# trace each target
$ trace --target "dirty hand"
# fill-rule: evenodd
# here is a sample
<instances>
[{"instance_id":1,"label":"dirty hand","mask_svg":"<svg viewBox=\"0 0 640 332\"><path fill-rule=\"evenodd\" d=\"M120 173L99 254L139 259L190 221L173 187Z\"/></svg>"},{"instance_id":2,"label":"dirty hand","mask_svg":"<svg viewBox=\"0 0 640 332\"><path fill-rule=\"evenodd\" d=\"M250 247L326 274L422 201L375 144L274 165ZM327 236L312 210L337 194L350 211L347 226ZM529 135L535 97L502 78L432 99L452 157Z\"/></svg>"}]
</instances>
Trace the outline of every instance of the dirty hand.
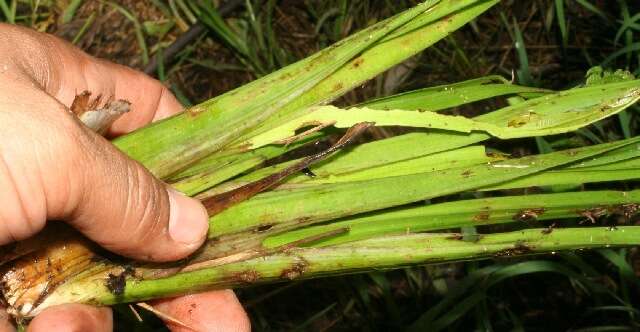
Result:
<instances>
[{"instance_id":1,"label":"dirty hand","mask_svg":"<svg viewBox=\"0 0 640 332\"><path fill-rule=\"evenodd\" d=\"M152 176L146 169L117 150L108 141L84 127L67 109L77 93L87 90L94 94L128 100L132 103L132 110L114 123L107 134L114 136L129 132L148 123L181 111L181 106L164 86L143 74L124 67L93 58L55 37L10 25L0 25L0 203L0 245L27 238L40 231L48 220L64 220L108 250L137 259L159 261L175 260L186 256L198 248L205 239L207 227L206 211L198 201L180 195ZM215 331L248 331L249 327L247 316L231 291L219 291L154 302L155 308L198 330ZM112 314L110 309L79 305L66 305L48 309L36 317L29 326L29 331L112 331ZM0 325L0 332L14 329L5 319ZM177 332L179 327L169 326Z\"/></svg>"}]
</instances>

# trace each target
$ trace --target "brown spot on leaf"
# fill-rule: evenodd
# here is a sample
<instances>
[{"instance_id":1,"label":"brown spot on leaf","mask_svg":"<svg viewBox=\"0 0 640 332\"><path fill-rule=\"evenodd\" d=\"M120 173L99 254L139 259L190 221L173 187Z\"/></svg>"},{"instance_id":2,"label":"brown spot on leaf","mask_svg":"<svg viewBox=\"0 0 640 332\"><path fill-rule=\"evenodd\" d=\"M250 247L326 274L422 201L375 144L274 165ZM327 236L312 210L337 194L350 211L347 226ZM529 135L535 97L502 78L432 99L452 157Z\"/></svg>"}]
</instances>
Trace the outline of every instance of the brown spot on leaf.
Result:
<instances>
[{"instance_id":1,"label":"brown spot on leaf","mask_svg":"<svg viewBox=\"0 0 640 332\"><path fill-rule=\"evenodd\" d=\"M307 216L302 216L295 219L294 222L298 224L303 224L307 223L312 220L311 217Z\"/></svg>"},{"instance_id":2,"label":"brown spot on leaf","mask_svg":"<svg viewBox=\"0 0 640 332\"><path fill-rule=\"evenodd\" d=\"M354 68L358 68L363 64L364 60L364 58L360 57L358 58L354 61L353 66Z\"/></svg>"},{"instance_id":3,"label":"brown spot on leaf","mask_svg":"<svg viewBox=\"0 0 640 332\"><path fill-rule=\"evenodd\" d=\"M494 254L495 257L508 257L520 255L530 254L534 250L528 245L522 241L518 241L514 244L513 248L509 248L502 250L499 251Z\"/></svg>"},{"instance_id":4,"label":"brown spot on leaf","mask_svg":"<svg viewBox=\"0 0 640 332\"><path fill-rule=\"evenodd\" d=\"M265 232L271 229L274 225L272 224L267 224L265 225L261 225L256 228L255 232L260 233Z\"/></svg>"},{"instance_id":5,"label":"brown spot on leaf","mask_svg":"<svg viewBox=\"0 0 640 332\"><path fill-rule=\"evenodd\" d=\"M462 234L457 233L447 237L446 239L451 240L460 241L464 238Z\"/></svg>"},{"instance_id":6,"label":"brown spot on leaf","mask_svg":"<svg viewBox=\"0 0 640 332\"><path fill-rule=\"evenodd\" d=\"M524 126L532 122L537 120L540 116L534 112L530 111L515 117L509 120L507 124L508 127L517 128Z\"/></svg>"},{"instance_id":7,"label":"brown spot on leaf","mask_svg":"<svg viewBox=\"0 0 640 332\"><path fill-rule=\"evenodd\" d=\"M578 154L578 151L575 149L569 149L565 151L565 154L569 155L567 156L572 156L572 157Z\"/></svg>"},{"instance_id":8,"label":"brown spot on leaf","mask_svg":"<svg viewBox=\"0 0 640 332\"><path fill-rule=\"evenodd\" d=\"M205 113L206 109L198 105L188 108L185 112L186 114L192 116L197 116L201 114Z\"/></svg>"},{"instance_id":9,"label":"brown spot on leaf","mask_svg":"<svg viewBox=\"0 0 640 332\"><path fill-rule=\"evenodd\" d=\"M552 233L556 225L556 223L552 223L550 226L542 230L541 232L543 235L547 235Z\"/></svg>"},{"instance_id":10,"label":"brown spot on leaf","mask_svg":"<svg viewBox=\"0 0 640 332\"><path fill-rule=\"evenodd\" d=\"M311 178L315 178L317 176L312 170L308 168L303 168L301 172L305 175Z\"/></svg>"},{"instance_id":11,"label":"brown spot on leaf","mask_svg":"<svg viewBox=\"0 0 640 332\"><path fill-rule=\"evenodd\" d=\"M628 203L630 204L623 204L616 207L615 212L621 215L627 219L628 220L630 219L639 212L640 208L640 204L632 203Z\"/></svg>"},{"instance_id":12,"label":"brown spot on leaf","mask_svg":"<svg viewBox=\"0 0 640 332\"><path fill-rule=\"evenodd\" d=\"M544 208L534 208L530 209L524 209L520 211L513 216L513 220L523 222L527 222L536 221L540 215L544 214L545 210Z\"/></svg>"},{"instance_id":13,"label":"brown spot on leaf","mask_svg":"<svg viewBox=\"0 0 640 332\"><path fill-rule=\"evenodd\" d=\"M608 214L608 209L604 207L596 207L594 208L584 210L580 210L578 211L578 215L584 217L594 225L599 218ZM579 223L582 223L587 220L584 220Z\"/></svg>"},{"instance_id":14,"label":"brown spot on leaf","mask_svg":"<svg viewBox=\"0 0 640 332\"><path fill-rule=\"evenodd\" d=\"M483 211L473 216L473 221L480 222L484 222L490 219L490 212L488 211Z\"/></svg>"},{"instance_id":15,"label":"brown spot on leaf","mask_svg":"<svg viewBox=\"0 0 640 332\"><path fill-rule=\"evenodd\" d=\"M256 282L259 278L260 276L258 272L254 270L248 270L250 271L245 271L237 274L233 277L238 280L242 282L248 283L252 283Z\"/></svg>"},{"instance_id":16,"label":"brown spot on leaf","mask_svg":"<svg viewBox=\"0 0 640 332\"><path fill-rule=\"evenodd\" d=\"M447 23L451 23L453 21L453 17L454 15L452 14L450 14L446 16L441 19L447 22Z\"/></svg>"},{"instance_id":17,"label":"brown spot on leaf","mask_svg":"<svg viewBox=\"0 0 640 332\"><path fill-rule=\"evenodd\" d=\"M348 129L341 139L335 143L329 148L316 154L306 157L301 161L290 166L279 172L272 174L261 179L243 186L208 198L202 201L210 216L215 215L226 209L250 198L261 192L270 188L284 180L286 178L317 162L324 160L351 143L358 137L368 128L374 125L373 123L363 122L355 125Z\"/></svg>"},{"instance_id":18,"label":"brown spot on leaf","mask_svg":"<svg viewBox=\"0 0 640 332\"><path fill-rule=\"evenodd\" d=\"M600 219L602 219L606 217L619 216L619 218L606 218L610 222L621 224L629 221L637 214L640 209L640 204L632 203L626 203L628 204L623 204L608 206L601 206L583 210L576 211L577 214L587 219L580 221L581 224L589 220L593 225Z\"/></svg>"},{"instance_id":19,"label":"brown spot on leaf","mask_svg":"<svg viewBox=\"0 0 640 332\"><path fill-rule=\"evenodd\" d=\"M299 263L294 264L291 268L283 270L281 274L281 278L292 280L296 279L302 276L304 273L306 269L306 264L302 262L297 262Z\"/></svg>"},{"instance_id":20,"label":"brown spot on leaf","mask_svg":"<svg viewBox=\"0 0 640 332\"><path fill-rule=\"evenodd\" d=\"M455 233L446 238L446 239L450 240L459 241L472 242L476 242L480 241L483 237L483 235L479 234L468 234L464 235L459 233Z\"/></svg>"}]
</instances>

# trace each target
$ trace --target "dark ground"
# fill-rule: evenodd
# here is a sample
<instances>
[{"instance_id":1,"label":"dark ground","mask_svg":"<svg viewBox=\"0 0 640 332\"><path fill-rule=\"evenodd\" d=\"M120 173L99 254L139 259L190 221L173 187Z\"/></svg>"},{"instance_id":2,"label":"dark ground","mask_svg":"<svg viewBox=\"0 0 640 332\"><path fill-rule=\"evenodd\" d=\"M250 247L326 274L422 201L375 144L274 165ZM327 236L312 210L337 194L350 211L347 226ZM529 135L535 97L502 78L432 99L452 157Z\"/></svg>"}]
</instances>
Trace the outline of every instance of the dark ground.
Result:
<instances>
[{"instance_id":1,"label":"dark ground","mask_svg":"<svg viewBox=\"0 0 640 332\"><path fill-rule=\"evenodd\" d=\"M628 0L553 1L549 0L515 1L503 2L467 26L411 60L343 97L338 103L353 103L374 97L415 88L453 82L490 74L513 76L521 84L560 89L579 84L588 68L598 64L617 51L624 50L608 66L639 72L640 68L640 1ZM295 60L306 56L380 19L406 8L413 1L353 0L303 0L254 1L255 20L251 20L247 7L242 5L230 13L228 22L246 35L244 40L254 51L245 55L220 40L214 31L205 28L164 66L149 73L166 82L185 104L197 103L230 90ZM640 265L636 249L612 252L625 256L633 268L613 260L610 252L584 252L532 258L533 262L558 262L587 277L577 278L556 272L517 275L485 290L481 284L466 291L443 315L443 325L452 330L636 331L640 325ZM403 329L415 322L423 313L447 298L465 276L484 267L514 263L513 258L472 263L419 267L394 271L259 287L237 291L258 331L302 330L323 331L362 330L381 331ZM184 12L173 10L169 2L122 0L116 6L98 1L84 1L70 20L64 23L62 17L72 1L53 1L34 9L33 1L19 1L17 22L64 37L96 56L140 69L147 67L143 49L156 60L192 23ZM119 325L122 330L155 330L157 325L148 320L141 324L134 323L126 308L119 308ZM499 147L518 155L536 152L535 142L520 139ZM608 140L622 135L616 123L604 123ZM496 105L480 104L455 111L470 115ZM630 130L634 133L638 130L637 108L631 112ZM521 30L526 56L516 48L517 30ZM607 292L593 292L585 280L601 285ZM479 295L482 299L471 307L464 307L465 300ZM561 4L564 18L558 15L556 4ZM124 11L136 18L137 22L124 15ZM594 10L584 7L585 3L593 5ZM145 47L135 33L143 37Z\"/></svg>"}]
</instances>

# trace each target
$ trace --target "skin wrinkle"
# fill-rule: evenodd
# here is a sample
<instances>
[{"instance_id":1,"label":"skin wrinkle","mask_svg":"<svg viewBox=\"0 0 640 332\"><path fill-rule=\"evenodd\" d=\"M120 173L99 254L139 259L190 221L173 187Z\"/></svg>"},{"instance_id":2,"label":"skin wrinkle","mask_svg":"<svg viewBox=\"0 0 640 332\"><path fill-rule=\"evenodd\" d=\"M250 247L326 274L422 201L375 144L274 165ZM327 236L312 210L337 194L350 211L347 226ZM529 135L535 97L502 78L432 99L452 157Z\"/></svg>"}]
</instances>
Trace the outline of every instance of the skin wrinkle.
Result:
<instances>
[{"instance_id":1,"label":"skin wrinkle","mask_svg":"<svg viewBox=\"0 0 640 332\"><path fill-rule=\"evenodd\" d=\"M111 191L119 193L112 198L112 204L117 212L118 214L111 222L111 227L116 227L118 231L117 237L115 235L113 241L107 239L103 242L103 246L110 250L124 249L122 245L116 239L124 238L126 243L131 243L137 234L133 232L127 232L124 223L127 219L135 217L130 215L131 209L128 203L131 200L130 191L133 185L136 185L131 181L130 166L127 166L119 172L110 172L108 168L104 170L107 174L111 173L119 178L113 180L102 178L98 180L104 185L102 186L107 186L112 185L108 182L119 184L124 184L129 190L123 190L120 185L117 186ZM107 164L112 168L115 161L107 160ZM126 192L125 198L118 192ZM130 249L126 249L128 253Z\"/></svg>"},{"instance_id":2,"label":"skin wrinkle","mask_svg":"<svg viewBox=\"0 0 640 332\"><path fill-rule=\"evenodd\" d=\"M67 191L66 198L62 201L58 214L58 218L65 218L72 217L77 213L76 208L84 196L81 188L85 188L92 185L92 182L88 181L86 176L80 176L77 174L87 173L87 170L91 170L92 166L91 162L97 162L97 160L85 160L91 158L91 150L81 149L88 146L83 130L61 130L60 132L67 137L63 140L67 142L74 142L67 148L72 152L67 156L73 158L67 161L68 165L58 172L62 174L65 180ZM52 187L57 193L60 189ZM64 115L71 118L68 113ZM74 118L71 122L76 122ZM75 125L76 128L80 126Z\"/></svg>"},{"instance_id":3,"label":"skin wrinkle","mask_svg":"<svg viewBox=\"0 0 640 332\"><path fill-rule=\"evenodd\" d=\"M46 179L43 173L39 171L47 214L56 219L63 218L67 211L72 210L73 195L74 189L73 191L72 173L67 171L60 171L56 170L61 176L62 183L69 184L66 186L56 186L46 185L47 182L52 181L48 176ZM50 148L45 150L49 153L48 158L44 159L44 163L40 157L38 160L40 169L45 169L44 167L55 168L59 169L62 165L58 164L51 165L51 160L57 160L55 150ZM54 193L47 190L48 188L55 188ZM55 199L49 199L49 197L53 197ZM75 163L71 162L72 166Z\"/></svg>"},{"instance_id":4,"label":"skin wrinkle","mask_svg":"<svg viewBox=\"0 0 640 332\"><path fill-rule=\"evenodd\" d=\"M6 148L0 151L0 163L3 167L3 175L7 184L3 186L6 191L11 193L9 198L10 202L2 202L9 205L3 209L5 213L2 221L7 235L1 240L3 244L9 241L23 239L29 235L30 230L40 229L33 224L38 222L37 217L42 214L38 207L33 208L31 199L35 199L32 185L26 186L18 186L17 180L19 179L23 182L30 183L32 179L27 174L23 174L25 169L29 169L30 165L21 165L20 159L10 162L7 158L15 154L11 150L31 150L29 146L25 146L21 144L14 146L16 142L12 135L15 130L24 134L28 135L30 131L26 127L22 131L19 125L11 130L2 131L5 137L0 140L5 143ZM13 121L13 119L6 110L0 110L7 115L7 121ZM6 213L10 210L14 211Z\"/></svg>"},{"instance_id":5,"label":"skin wrinkle","mask_svg":"<svg viewBox=\"0 0 640 332\"><path fill-rule=\"evenodd\" d=\"M153 234L161 234L167 237L164 220L168 223L170 213L168 209L160 209L160 205L169 205L169 200L165 188L157 182L148 183L142 182L140 187L136 187L138 194L138 200L137 205L141 202L147 202L140 220L144 220L146 222L135 225L135 231L142 235L141 237L145 242L154 243L150 237ZM146 171L140 166L136 166L136 173L138 180L147 181L148 176L143 176ZM148 187L149 191L142 191L138 189Z\"/></svg>"},{"instance_id":6,"label":"skin wrinkle","mask_svg":"<svg viewBox=\"0 0 640 332\"><path fill-rule=\"evenodd\" d=\"M142 216L135 215L134 213L140 213L140 211L134 207L140 204L140 199L139 195L143 194L139 189L142 184L140 182L140 178L137 171L133 165L126 165L124 169L126 171L121 175L124 181L119 181L119 183L126 183L126 187L118 189L125 193L127 195L118 195L121 197L126 197L122 203L121 210L124 214L121 220L119 220L117 224L118 230L122 236L127 236L127 238L136 237L145 232L139 232L139 227L145 223L145 219L140 218L145 217L146 211L142 213ZM123 222L125 220L139 220L134 229L128 232ZM130 240L125 242L130 244Z\"/></svg>"},{"instance_id":7,"label":"skin wrinkle","mask_svg":"<svg viewBox=\"0 0 640 332\"><path fill-rule=\"evenodd\" d=\"M57 150L68 153L65 157L66 165L60 172L66 179L66 184L70 187L66 202L62 204L63 208L59 213L59 218L67 218L75 216L78 212L75 208L79 207L81 202L86 196L82 188L90 188L95 185L93 181L87 179L86 173L90 173L96 163L101 161L91 155L97 145L91 146L92 137L86 133L86 129L78 125L78 121L66 111L61 111L59 117L64 120L60 122L60 128L57 132L65 137L56 140L60 146L50 146L49 149ZM58 188L52 188L57 192ZM50 161L55 162L57 158Z\"/></svg>"},{"instance_id":8,"label":"skin wrinkle","mask_svg":"<svg viewBox=\"0 0 640 332\"><path fill-rule=\"evenodd\" d=\"M168 89L166 87L162 86L162 87L160 90L159 96L155 105L154 106L155 109L159 109L164 99L167 98L166 95L168 93ZM156 117L160 115L156 113L153 118L152 121L154 121L158 120Z\"/></svg>"},{"instance_id":9,"label":"skin wrinkle","mask_svg":"<svg viewBox=\"0 0 640 332\"><path fill-rule=\"evenodd\" d=\"M68 158L76 153L66 154L64 158L60 158L59 154L63 151L68 151L73 145L72 130L61 130L67 126L59 124L66 122L60 117L56 117L51 121L47 121L51 129L50 139L36 143L42 145L33 152L27 154L37 157L34 164L25 166L28 168L43 169L58 168L57 173L61 174L65 178L71 175L68 170L73 171L73 167L64 166L70 164ZM44 179L39 187L42 191L44 206L40 211L41 217L30 216L28 221L33 222L34 220L39 224L32 227L34 231L41 228L45 221L47 213L52 216L57 215L64 217L65 209L60 206L69 206L73 204L70 191L66 186L61 186L60 183L74 184L69 177L69 181L61 181L47 178L47 182L55 181L52 183L45 184ZM33 203L34 195L28 194L28 198L22 197ZM22 154L34 147L30 145L22 149ZM46 188L55 188L55 194L46 192ZM38 142L37 135L33 135L34 139L30 140L32 142ZM41 180L43 175L42 172L35 171ZM23 134L30 134L31 130L23 130ZM17 178L28 179L27 174ZM47 159L40 152L49 154ZM47 201L47 197L54 197L55 199ZM59 144L53 145L49 144L55 141ZM26 187L34 188L34 185L27 185ZM39 163L40 167L33 167ZM69 142L65 143L60 144L60 142Z\"/></svg>"},{"instance_id":10,"label":"skin wrinkle","mask_svg":"<svg viewBox=\"0 0 640 332\"><path fill-rule=\"evenodd\" d=\"M157 199L164 199L164 189L154 182L146 181L151 178L145 175L146 171L137 164L131 163L123 166L126 174L120 175L123 181L113 181L116 183L126 183L126 186L116 189L126 191L128 195L115 195L118 197L129 197L126 199L122 200L122 205L116 204L123 215L115 218L113 226L119 228L117 239L127 239L119 244L110 243L109 240L102 245L109 249L116 249L131 252L133 248L125 247L122 243L129 244L133 247L138 243L153 243L152 239L158 234L158 229L164 229L163 221L168 219L168 215L164 215L164 210L159 208L160 205ZM140 220L142 221L134 225L135 229L130 229L131 225L127 225L122 222L125 220ZM145 204L144 209L135 208L141 204ZM140 188L149 188L149 190L140 190ZM140 215L131 215L131 213L135 213ZM108 165L114 165L110 161ZM168 198L164 203L167 204Z\"/></svg>"},{"instance_id":11,"label":"skin wrinkle","mask_svg":"<svg viewBox=\"0 0 640 332\"><path fill-rule=\"evenodd\" d=\"M10 188L4 188L8 190L11 189L14 194L14 204L8 205L14 207L13 211L17 205L19 211L21 211L22 217L18 216L13 216L9 215L7 220L7 215L3 218L0 217L0 221L3 227L6 231L5 236L0 238L0 243L3 244L14 242L21 239L16 237L11 226L16 221L12 221L8 219L20 219L24 218L24 212L22 204L21 204L15 181L8 166L4 157L4 153L0 153L0 172L0 176L4 175L3 177L7 180ZM8 240L3 238L8 236ZM3 211L7 211L4 208ZM5 171L1 172L3 170Z\"/></svg>"},{"instance_id":12,"label":"skin wrinkle","mask_svg":"<svg viewBox=\"0 0 640 332\"><path fill-rule=\"evenodd\" d=\"M81 82L72 82L72 85L83 90L88 86L86 78L82 71L74 70L82 67L83 63L91 63L86 54L77 51L65 52L58 45L61 41L52 36L37 34L29 31L28 36L24 41L10 40L4 45L11 45L11 43L23 43L29 50L21 49L17 50L22 54L12 59L19 59L16 64L19 69L28 77L43 91L53 97L58 97L65 102L69 106L73 96L63 96L67 98L60 98L66 84L64 77L80 78ZM79 66L69 66L69 62L64 59L74 58L79 64ZM5 25L0 24L0 28L5 28ZM47 46L42 47L43 44Z\"/></svg>"},{"instance_id":13,"label":"skin wrinkle","mask_svg":"<svg viewBox=\"0 0 640 332\"><path fill-rule=\"evenodd\" d=\"M34 189L36 184L33 183L34 179L31 173L25 174L25 170L29 170L33 169L33 164L23 165L20 160L6 160L7 157L15 156L17 151L31 151L31 155L38 155L37 150L32 151L33 146L15 142L11 131L7 132L4 133L9 136L1 140L4 142L15 143L7 146L10 150L3 151L0 157L5 166L5 173L7 174L14 192L14 202L13 206L19 210L18 214L9 220L5 220L6 229L10 232L10 236L15 239L21 240L38 231L42 228L46 220L46 207L43 203L43 198L38 196ZM31 136L32 132L31 128L20 128L19 126L13 130L27 136ZM10 148L17 143L18 145L12 149ZM25 183L29 185L18 185Z\"/></svg>"},{"instance_id":14,"label":"skin wrinkle","mask_svg":"<svg viewBox=\"0 0 640 332\"><path fill-rule=\"evenodd\" d=\"M5 165L10 179L12 179L14 189L17 193L16 198L16 203L19 211L21 211L20 215L16 220L8 222L8 228L14 240L22 240L39 231L43 228L46 221L46 207L41 204L37 204L38 199L35 195L32 190L36 186L31 182L32 178L25 174L23 166L15 169L10 166L16 163L7 163L3 156L0 158ZM28 183L19 187L15 180L22 178L23 183Z\"/></svg>"},{"instance_id":15,"label":"skin wrinkle","mask_svg":"<svg viewBox=\"0 0 640 332\"><path fill-rule=\"evenodd\" d=\"M128 238L137 238L144 242L150 242L148 237L151 232L150 228L145 231L151 212L149 209L149 204L146 203L141 215L129 215L132 213L140 213L139 209L134 207L146 201L147 197L141 197L141 195L151 195L146 191L139 190L139 188L148 188L141 182L141 177L137 168L133 165L126 165L126 174L125 176L127 185L126 187L127 197L123 207L125 213L124 220L138 220L142 221L134 225L134 230L126 229L121 221L118 225L120 233ZM130 250L130 248L121 248L125 250ZM126 243L130 243L132 241L126 241ZM150 217L155 219L155 216Z\"/></svg>"},{"instance_id":16,"label":"skin wrinkle","mask_svg":"<svg viewBox=\"0 0 640 332\"><path fill-rule=\"evenodd\" d=\"M135 231L144 234L150 233L143 228L155 229L155 226L161 223L161 221L166 219L160 213L158 207L157 200L164 194L158 190L154 183L144 183L143 171L140 167L135 167L133 174L135 174L139 187L132 188L136 193L137 200L134 204L145 204L140 220L151 221L151 225L144 225L138 224ZM147 191L138 190L143 186L151 189Z\"/></svg>"},{"instance_id":17,"label":"skin wrinkle","mask_svg":"<svg viewBox=\"0 0 640 332\"><path fill-rule=\"evenodd\" d=\"M41 215L37 216L38 220L44 220L43 223L47 222L46 221L46 216L48 207L50 204L46 190L44 175L42 172L36 172L36 178L37 184L34 184L34 188L39 188L39 197L40 205L38 211L40 211ZM34 154L36 158L35 163L38 169L44 169L48 164L47 160L55 160L52 149L48 149L43 152ZM57 191L65 191L67 190L61 188ZM59 192L55 194L60 196ZM41 155L44 153L46 156ZM61 199L59 196L57 199Z\"/></svg>"},{"instance_id":18,"label":"skin wrinkle","mask_svg":"<svg viewBox=\"0 0 640 332\"><path fill-rule=\"evenodd\" d=\"M99 191L104 191L108 184L95 181L100 179L99 175L96 176L94 165L100 165L104 163L93 149L87 150L90 146L86 139L77 138L78 145L76 148L78 152L74 153L77 157L76 161L71 163L72 167L80 170L77 172L65 172L69 177L68 184L79 183L70 190L72 191L71 198L66 205L63 218L70 218L77 221L75 226L82 232L87 232L92 226L92 219L89 215L102 213L102 211L96 211L79 209L82 207L96 205L91 201L95 198L91 195L87 195L86 190Z\"/></svg>"},{"instance_id":19,"label":"skin wrinkle","mask_svg":"<svg viewBox=\"0 0 640 332\"><path fill-rule=\"evenodd\" d=\"M11 238L15 240L20 240L26 238L31 231L37 231L41 227L35 227L34 223L37 223L38 221L33 214L42 214L37 212L33 213L29 212L34 210L31 204L32 194L30 190L33 186L19 186L16 179L22 179L22 182L29 182L29 177L24 173L24 169L30 167L30 165L21 165L19 161L11 162L7 161L6 155L11 156L11 151L5 155L4 151L0 157L0 161L3 165L10 187L13 188L14 195L14 210L18 213L11 218L12 220L6 220L7 228L10 233ZM18 149L28 148L19 146ZM10 167L17 164L19 167Z\"/></svg>"},{"instance_id":20,"label":"skin wrinkle","mask_svg":"<svg viewBox=\"0 0 640 332\"><path fill-rule=\"evenodd\" d=\"M139 236L141 242L148 243L152 243L151 234L158 234L158 228L164 228L161 221L160 216L154 204L146 204L146 206L143 213L142 220L151 220L151 225L140 223L135 226L135 231ZM153 261L153 254L148 252L147 257Z\"/></svg>"},{"instance_id":21,"label":"skin wrinkle","mask_svg":"<svg viewBox=\"0 0 640 332\"><path fill-rule=\"evenodd\" d=\"M26 33L21 34L21 39L19 40L12 38L15 33L0 33L0 38L4 39L0 46L0 52L9 54L18 52L17 56L9 57L10 65L18 71L16 74L23 79L27 78L30 84L45 91L50 86L60 81L53 76L52 63L56 58L49 58L50 54L58 49L51 38L38 38L41 36L33 31L20 29L8 24L0 23L0 31L10 30L8 32L15 32L16 29ZM18 48L5 49L11 45L22 45ZM46 44L46 47L42 48L42 44Z\"/></svg>"},{"instance_id":22,"label":"skin wrinkle","mask_svg":"<svg viewBox=\"0 0 640 332\"><path fill-rule=\"evenodd\" d=\"M41 81L45 77L49 77L49 75L44 73L50 70L46 66L49 62L42 61L46 56L46 49L56 49L54 47L37 36L35 32L29 30L27 33L23 34L21 40L17 40L10 38L15 34L7 34L8 37L6 41L3 45L21 45L21 47L13 50L13 52L19 52L18 56L13 57L14 63L29 77L41 88L45 88ZM0 27L1 29L16 30L14 26L3 24ZM44 48L40 46L43 42L49 46ZM10 53L7 49L5 52ZM37 80L37 78L41 78L41 80Z\"/></svg>"},{"instance_id":23,"label":"skin wrinkle","mask_svg":"<svg viewBox=\"0 0 640 332\"><path fill-rule=\"evenodd\" d=\"M55 88L56 83L60 81L60 71L64 72L64 68L55 67L51 65L56 58L61 59L63 58L59 51L59 48L55 47L55 41L45 37L43 43L47 43L47 52L43 52L42 56L44 61L39 61L34 64L32 60L32 66L41 69L36 72L33 78L40 83L42 90L49 94L48 92L53 88ZM65 65L64 60L59 63L63 66Z\"/></svg>"}]
</instances>

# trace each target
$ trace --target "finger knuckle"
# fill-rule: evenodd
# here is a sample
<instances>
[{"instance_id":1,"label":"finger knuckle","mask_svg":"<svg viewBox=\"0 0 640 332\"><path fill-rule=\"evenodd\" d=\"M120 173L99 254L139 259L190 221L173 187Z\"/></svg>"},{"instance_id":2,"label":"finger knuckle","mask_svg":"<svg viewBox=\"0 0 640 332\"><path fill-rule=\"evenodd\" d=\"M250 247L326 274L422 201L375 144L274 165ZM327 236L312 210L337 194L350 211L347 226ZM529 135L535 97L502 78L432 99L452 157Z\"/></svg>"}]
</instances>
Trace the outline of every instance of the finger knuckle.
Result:
<instances>
[{"instance_id":1,"label":"finger knuckle","mask_svg":"<svg viewBox=\"0 0 640 332\"><path fill-rule=\"evenodd\" d=\"M3 201L6 203L0 211L0 223L2 231L0 231L0 242L7 243L22 240L36 233L42 229L46 220L44 207L37 203L37 197L30 198L24 196L24 190L20 190L17 186L16 180L12 174L8 165L0 157L0 183L4 184L0 190L0 197L4 197Z\"/></svg>"}]
</instances>

